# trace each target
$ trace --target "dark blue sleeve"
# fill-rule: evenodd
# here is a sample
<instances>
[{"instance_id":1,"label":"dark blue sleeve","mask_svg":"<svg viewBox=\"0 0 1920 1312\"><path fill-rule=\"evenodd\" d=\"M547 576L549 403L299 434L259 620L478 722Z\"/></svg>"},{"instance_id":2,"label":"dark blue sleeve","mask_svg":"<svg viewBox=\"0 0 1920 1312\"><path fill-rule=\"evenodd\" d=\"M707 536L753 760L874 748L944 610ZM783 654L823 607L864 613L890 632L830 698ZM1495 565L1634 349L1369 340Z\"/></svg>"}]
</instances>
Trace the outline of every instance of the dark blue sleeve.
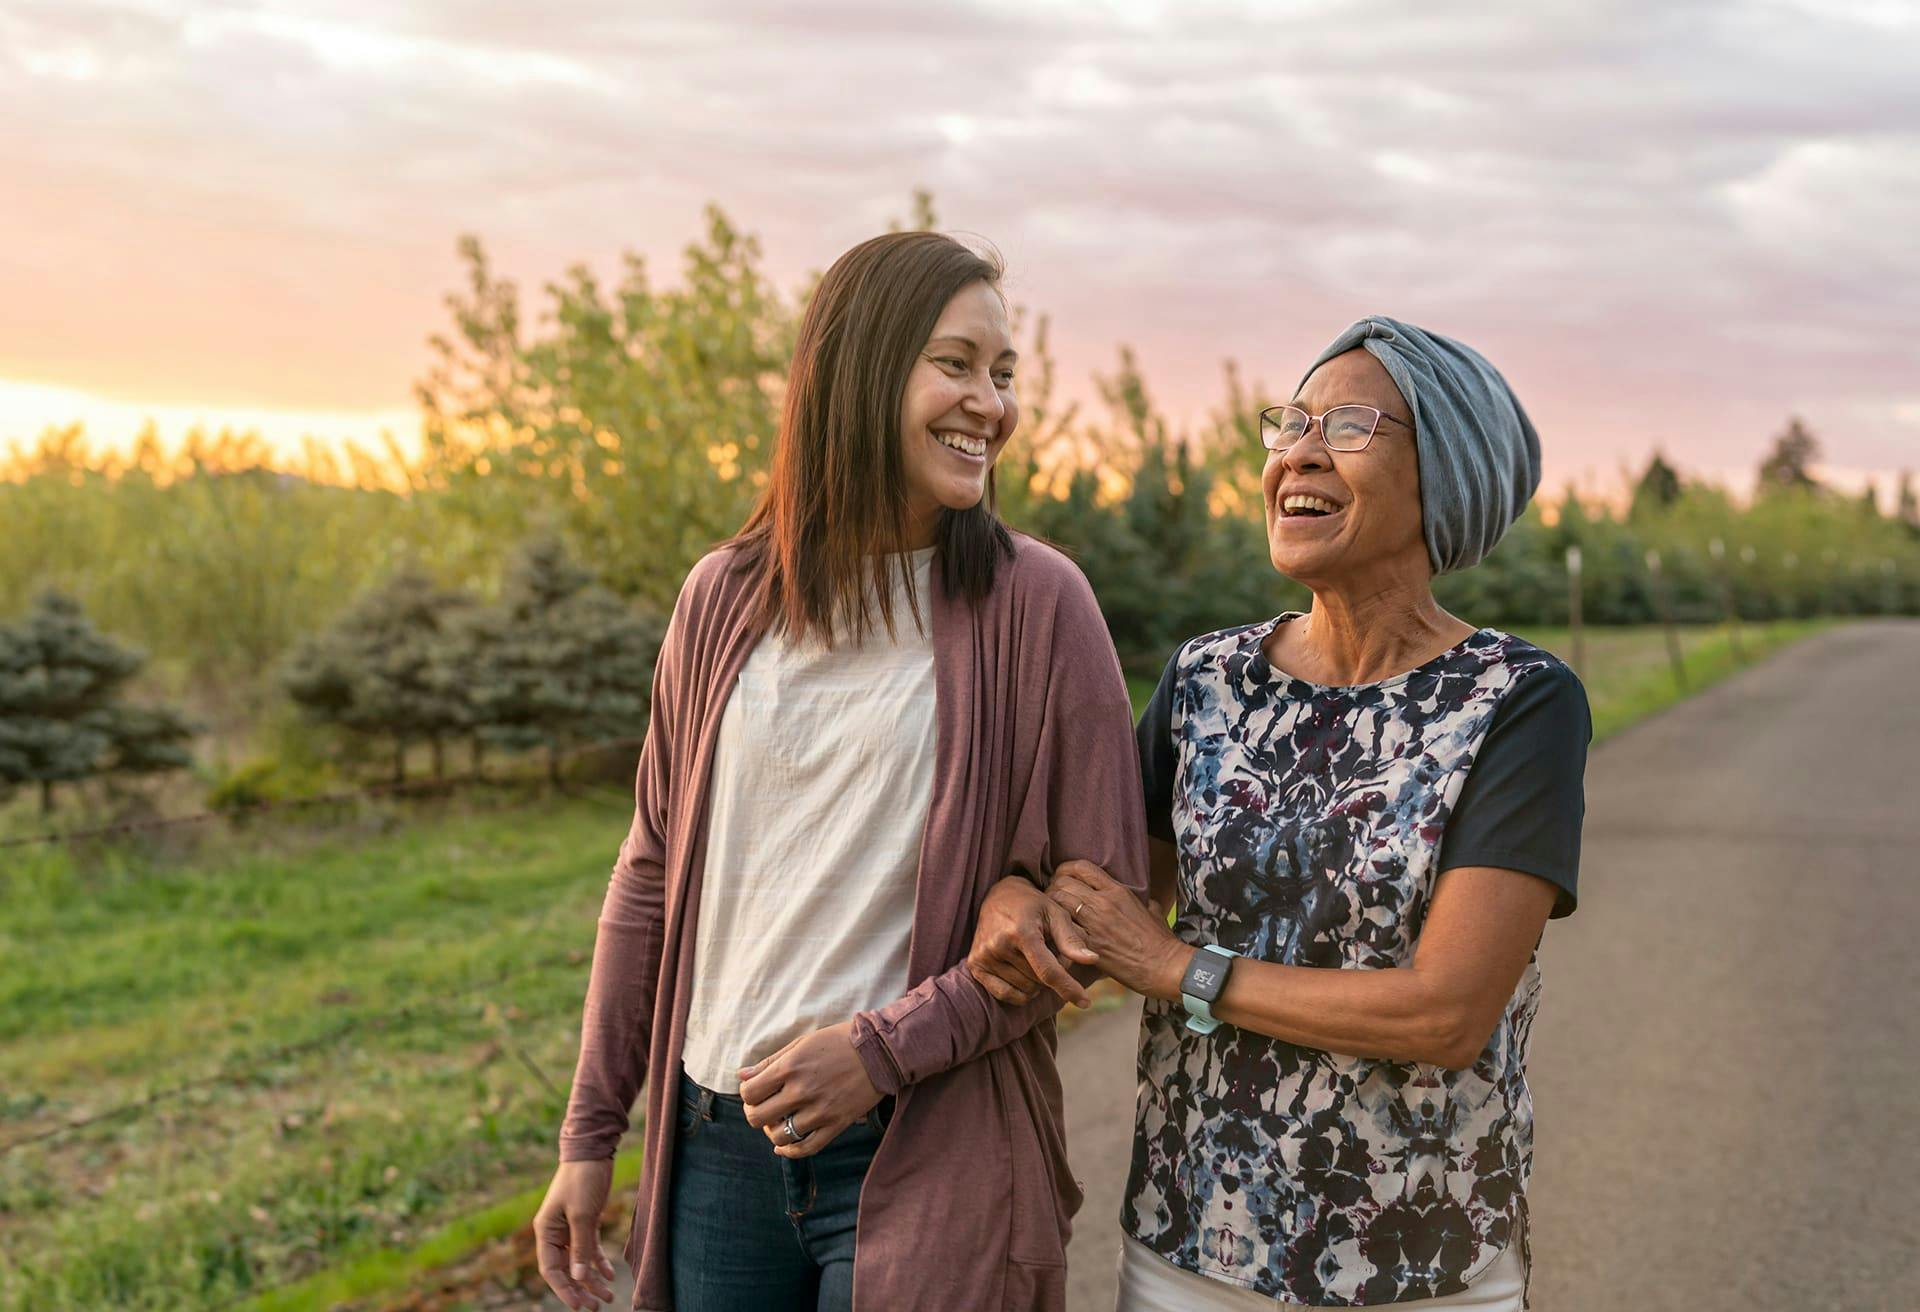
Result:
<instances>
[{"instance_id":1,"label":"dark blue sleeve","mask_svg":"<svg viewBox=\"0 0 1920 1312\"><path fill-rule=\"evenodd\" d=\"M1503 699L1481 745L1443 835L1438 872L1469 865L1512 869L1547 880L1559 889L1553 918L1571 915L1577 904L1577 884L1584 806L1583 776L1592 727L1584 688L1570 668L1556 663L1525 676Z\"/></svg>"},{"instance_id":2,"label":"dark blue sleeve","mask_svg":"<svg viewBox=\"0 0 1920 1312\"><path fill-rule=\"evenodd\" d=\"M1156 688L1136 725L1136 738L1143 783L1147 834L1169 844L1175 841L1172 820L1173 793L1177 762L1172 730L1172 707L1180 652L1176 651L1167 664Z\"/></svg>"}]
</instances>

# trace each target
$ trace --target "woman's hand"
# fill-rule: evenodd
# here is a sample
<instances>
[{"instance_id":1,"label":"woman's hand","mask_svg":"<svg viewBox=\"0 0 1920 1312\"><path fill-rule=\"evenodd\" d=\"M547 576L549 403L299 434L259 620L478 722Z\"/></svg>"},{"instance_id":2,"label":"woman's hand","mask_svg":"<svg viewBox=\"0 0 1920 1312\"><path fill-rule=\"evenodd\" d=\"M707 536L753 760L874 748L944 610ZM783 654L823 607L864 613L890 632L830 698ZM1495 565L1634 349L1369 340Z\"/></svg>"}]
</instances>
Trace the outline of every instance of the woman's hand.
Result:
<instances>
[{"instance_id":1,"label":"woman's hand","mask_svg":"<svg viewBox=\"0 0 1920 1312\"><path fill-rule=\"evenodd\" d=\"M602 1302L612 1306L614 1267L599 1244L599 1223L610 1191L614 1162L610 1159L561 1163L534 1220L538 1268L551 1289L569 1309L598 1308Z\"/></svg>"},{"instance_id":2,"label":"woman's hand","mask_svg":"<svg viewBox=\"0 0 1920 1312\"><path fill-rule=\"evenodd\" d=\"M1114 881L1102 868L1077 859L1059 865L1045 895L1070 916L1108 975L1143 996L1175 1000L1193 949L1174 935L1162 915L1158 915L1132 891Z\"/></svg>"},{"instance_id":3,"label":"woman's hand","mask_svg":"<svg viewBox=\"0 0 1920 1312\"><path fill-rule=\"evenodd\" d=\"M972 977L995 999L1009 1005L1023 1005L1049 987L1069 1003L1083 1008L1090 1004L1088 994L1060 960L1060 955L1077 964L1096 964L1099 958L1088 946L1069 915L1022 875L1008 875L993 887L982 906L967 964Z\"/></svg>"},{"instance_id":4,"label":"woman's hand","mask_svg":"<svg viewBox=\"0 0 1920 1312\"><path fill-rule=\"evenodd\" d=\"M741 1070L741 1095L747 1120L764 1131L780 1156L800 1159L817 1153L854 1122L865 1116L881 1099L853 1045L851 1021L800 1036L769 1057ZM789 1115L802 1138L796 1143L786 1130Z\"/></svg>"}]
</instances>

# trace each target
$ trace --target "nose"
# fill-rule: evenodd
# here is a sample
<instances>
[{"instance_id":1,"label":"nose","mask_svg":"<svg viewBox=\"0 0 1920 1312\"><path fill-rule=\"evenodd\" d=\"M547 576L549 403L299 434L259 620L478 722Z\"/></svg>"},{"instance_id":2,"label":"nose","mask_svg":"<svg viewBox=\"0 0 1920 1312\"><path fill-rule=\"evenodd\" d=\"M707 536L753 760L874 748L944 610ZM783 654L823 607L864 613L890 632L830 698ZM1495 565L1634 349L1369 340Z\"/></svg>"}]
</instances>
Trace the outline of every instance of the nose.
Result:
<instances>
[{"instance_id":1,"label":"nose","mask_svg":"<svg viewBox=\"0 0 1920 1312\"><path fill-rule=\"evenodd\" d=\"M1306 432L1281 455L1281 463L1286 467L1301 473L1323 471L1332 468L1331 454L1325 443L1319 418L1310 418Z\"/></svg>"},{"instance_id":2,"label":"nose","mask_svg":"<svg viewBox=\"0 0 1920 1312\"><path fill-rule=\"evenodd\" d=\"M977 375L961 399L961 408L964 413L983 422L997 426L1006 412L1006 402L990 374Z\"/></svg>"}]
</instances>

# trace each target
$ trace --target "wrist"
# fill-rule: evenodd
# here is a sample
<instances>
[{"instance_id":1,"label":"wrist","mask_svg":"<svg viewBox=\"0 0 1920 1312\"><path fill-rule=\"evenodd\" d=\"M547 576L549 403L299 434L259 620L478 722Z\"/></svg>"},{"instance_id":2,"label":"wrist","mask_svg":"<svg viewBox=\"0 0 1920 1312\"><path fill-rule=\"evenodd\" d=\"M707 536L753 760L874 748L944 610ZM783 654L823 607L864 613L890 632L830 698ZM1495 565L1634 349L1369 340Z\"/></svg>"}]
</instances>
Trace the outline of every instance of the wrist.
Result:
<instances>
[{"instance_id":1,"label":"wrist","mask_svg":"<svg viewBox=\"0 0 1920 1312\"><path fill-rule=\"evenodd\" d=\"M1153 978L1153 996L1158 1000L1177 1003L1182 1000L1181 984L1196 947L1169 935Z\"/></svg>"}]
</instances>

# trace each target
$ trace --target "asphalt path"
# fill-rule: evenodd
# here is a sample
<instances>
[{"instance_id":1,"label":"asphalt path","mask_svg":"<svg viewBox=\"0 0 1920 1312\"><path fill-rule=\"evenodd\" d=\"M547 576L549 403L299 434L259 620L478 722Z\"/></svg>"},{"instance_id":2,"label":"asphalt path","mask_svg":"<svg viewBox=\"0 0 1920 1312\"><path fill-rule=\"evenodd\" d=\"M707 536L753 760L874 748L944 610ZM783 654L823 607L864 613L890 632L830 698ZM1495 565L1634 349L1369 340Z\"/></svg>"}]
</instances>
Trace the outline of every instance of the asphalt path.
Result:
<instances>
[{"instance_id":1,"label":"asphalt path","mask_svg":"<svg viewBox=\"0 0 1920 1312\"><path fill-rule=\"evenodd\" d=\"M1606 742L1590 757L1579 912L1550 926L1540 954L1545 986L1529 1067L1536 1108L1533 1306L1543 1312L1914 1312L1920 1305L1920 746L1920 623L1853 624L1810 639ZM1118 1215L1130 1144L1136 1007L1089 1018L1062 1043L1072 1159L1088 1196L1071 1248L1071 1312L1111 1312Z\"/></svg>"}]
</instances>

